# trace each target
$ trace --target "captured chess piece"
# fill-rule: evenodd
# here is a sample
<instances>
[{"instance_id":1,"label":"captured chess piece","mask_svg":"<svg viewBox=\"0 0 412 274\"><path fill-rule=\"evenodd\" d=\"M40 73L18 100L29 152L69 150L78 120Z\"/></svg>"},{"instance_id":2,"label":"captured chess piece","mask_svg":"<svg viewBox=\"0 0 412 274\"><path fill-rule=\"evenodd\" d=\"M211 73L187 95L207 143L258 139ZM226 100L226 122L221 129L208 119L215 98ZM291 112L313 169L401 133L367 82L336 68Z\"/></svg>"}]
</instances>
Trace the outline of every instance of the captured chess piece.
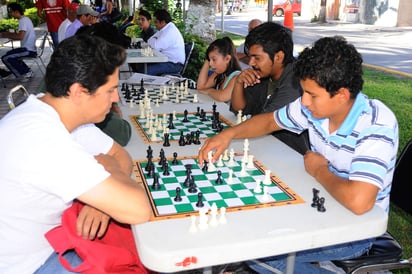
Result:
<instances>
[{"instance_id":1,"label":"captured chess piece","mask_svg":"<svg viewBox=\"0 0 412 274\"><path fill-rule=\"evenodd\" d=\"M320 191L318 189L314 188L312 189L313 193L313 197L311 206L314 207L318 207L319 203L319 193Z\"/></svg>"},{"instance_id":2,"label":"captured chess piece","mask_svg":"<svg viewBox=\"0 0 412 274\"><path fill-rule=\"evenodd\" d=\"M324 207L325 199L326 198L322 197L318 199L320 200L319 201L317 206L317 210L320 212L325 212L326 210L325 205Z\"/></svg>"}]
</instances>

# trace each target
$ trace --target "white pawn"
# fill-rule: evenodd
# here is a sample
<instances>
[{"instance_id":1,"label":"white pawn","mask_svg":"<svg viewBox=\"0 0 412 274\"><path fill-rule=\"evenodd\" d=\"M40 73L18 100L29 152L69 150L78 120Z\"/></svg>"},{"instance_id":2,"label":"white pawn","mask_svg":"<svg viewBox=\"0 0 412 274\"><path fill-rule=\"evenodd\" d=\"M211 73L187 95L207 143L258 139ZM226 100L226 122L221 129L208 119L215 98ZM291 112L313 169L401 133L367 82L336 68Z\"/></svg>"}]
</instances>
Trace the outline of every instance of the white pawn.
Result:
<instances>
[{"instance_id":1,"label":"white pawn","mask_svg":"<svg viewBox=\"0 0 412 274\"><path fill-rule=\"evenodd\" d=\"M221 224L225 224L227 223L226 214L226 209L225 207L221 207L220 209L220 213L219 222Z\"/></svg>"},{"instance_id":2,"label":"white pawn","mask_svg":"<svg viewBox=\"0 0 412 274\"><path fill-rule=\"evenodd\" d=\"M176 117L176 110L175 110L171 113L173 113L173 120L174 122L177 118Z\"/></svg>"},{"instance_id":3,"label":"white pawn","mask_svg":"<svg viewBox=\"0 0 412 274\"><path fill-rule=\"evenodd\" d=\"M195 215L191 215L191 225L189 231L192 233L197 232L198 228L197 230L196 221L196 217Z\"/></svg>"},{"instance_id":4,"label":"white pawn","mask_svg":"<svg viewBox=\"0 0 412 274\"><path fill-rule=\"evenodd\" d=\"M253 191L254 191L254 193L258 194L262 193L261 182L258 178L256 181L256 185Z\"/></svg>"},{"instance_id":5,"label":"white pawn","mask_svg":"<svg viewBox=\"0 0 412 274\"><path fill-rule=\"evenodd\" d=\"M223 156L221 155L220 154L219 159L217 163L218 168L219 167L223 167L224 165L223 160Z\"/></svg>"},{"instance_id":6,"label":"white pawn","mask_svg":"<svg viewBox=\"0 0 412 274\"><path fill-rule=\"evenodd\" d=\"M271 179L270 175L271 171L269 170L265 170L265 176L263 182L264 185L271 185L272 181L271 183Z\"/></svg>"},{"instance_id":7,"label":"white pawn","mask_svg":"<svg viewBox=\"0 0 412 274\"><path fill-rule=\"evenodd\" d=\"M242 115L243 115L241 110L239 110L237 114L237 124L240 124L242 121Z\"/></svg>"},{"instance_id":8,"label":"white pawn","mask_svg":"<svg viewBox=\"0 0 412 274\"><path fill-rule=\"evenodd\" d=\"M134 108L134 105L133 100L130 100L129 104L129 108Z\"/></svg>"},{"instance_id":9,"label":"white pawn","mask_svg":"<svg viewBox=\"0 0 412 274\"><path fill-rule=\"evenodd\" d=\"M227 164L228 166L232 166L236 165L235 161L234 160L234 150L233 147L230 151L229 156L229 162Z\"/></svg>"},{"instance_id":10,"label":"white pawn","mask_svg":"<svg viewBox=\"0 0 412 274\"><path fill-rule=\"evenodd\" d=\"M160 106L159 101L159 99L156 99L155 102L155 106L158 107Z\"/></svg>"},{"instance_id":11,"label":"white pawn","mask_svg":"<svg viewBox=\"0 0 412 274\"><path fill-rule=\"evenodd\" d=\"M213 203L211 207L211 209L210 213L211 217L209 221L209 225L212 226L217 226L219 223L217 219L217 215L218 211L216 203Z\"/></svg>"},{"instance_id":12,"label":"white pawn","mask_svg":"<svg viewBox=\"0 0 412 274\"><path fill-rule=\"evenodd\" d=\"M206 214L208 210L207 208L203 208L199 210L199 226L198 226L200 230L206 230L208 227L208 218Z\"/></svg>"},{"instance_id":13,"label":"white pawn","mask_svg":"<svg viewBox=\"0 0 412 274\"><path fill-rule=\"evenodd\" d=\"M248 157L247 168L249 169L253 169L254 167L254 160L253 162L254 157L253 155L249 155Z\"/></svg>"},{"instance_id":14,"label":"white pawn","mask_svg":"<svg viewBox=\"0 0 412 274\"><path fill-rule=\"evenodd\" d=\"M231 169L229 169L229 176L227 180L228 185L229 184L233 184L233 170Z\"/></svg>"},{"instance_id":15,"label":"white pawn","mask_svg":"<svg viewBox=\"0 0 412 274\"><path fill-rule=\"evenodd\" d=\"M246 171L246 163L244 162L241 163L241 167L240 176L243 177L248 175L248 173Z\"/></svg>"},{"instance_id":16,"label":"white pawn","mask_svg":"<svg viewBox=\"0 0 412 274\"><path fill-rule=\"evenodd\" d=\"M228 161L229 159L228 153L228 149L225 149L224 153L223 154L223 159L224 161Z\"/></svg>"},{"instance_id":17,"label":"white pawn","mask_svg":"<svg viewBox=\"0 0 412 274\"><path fill-rule=\"evenodd\" d=\"M268 186L264 186L263 189L263 194L262 199L264 202L269 201L269 199Z\"/></svg>"},{"instance_id":18,"label":"white pawn","mask_svg":"<svg viewBox=\"0 0 412 274\"><path fill-rule=\"evenodd\" d=\"M212 172L216 171L216 167L212 162L212 151L209 151L208 156L208 166L207 170L208 172Z\"/></svg>"},{"instance_id":19,"label":"white pawn","mask_svg":"<svg viewBox=\"0 0 412 274\"><path fill-rule=\"evenodd\" d=\"M157 133L156 128L152 128L151 135L151 139L150 137L151 141L156 141L157 139Z\"/></svg>"},{"instance_id":20,"label":"white pawn","mask_svg":"<svg viewBox=\"0 0 412 274\"><path fill-rule=\"evenodd\" d=\"M199 102L198 97L197 93L196 95L195 93L193 96L193 103L198 103Z\"/></svg>"}]
</instances>

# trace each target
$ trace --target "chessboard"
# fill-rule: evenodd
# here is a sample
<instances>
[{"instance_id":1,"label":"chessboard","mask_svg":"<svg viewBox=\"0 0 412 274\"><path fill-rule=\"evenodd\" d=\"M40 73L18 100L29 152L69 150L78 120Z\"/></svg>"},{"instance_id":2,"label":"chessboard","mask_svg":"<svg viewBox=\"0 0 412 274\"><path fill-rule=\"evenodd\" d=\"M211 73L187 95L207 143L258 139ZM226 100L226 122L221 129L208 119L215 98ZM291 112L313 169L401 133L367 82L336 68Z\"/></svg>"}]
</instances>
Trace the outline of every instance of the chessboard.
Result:
<instances>
[{"instance_id":1,"label":"chessboard","mask_svg":"<svg viewBox=\"0 0 412 274\"><path fill-rule=\"evenodd\" d=\"M144 161L134 161L134 172L137 182L143 185L149 198L153 212L152 220L187 217L196 214L200 211L213 208L225 208L226 212L253 209L272 206L281 206L301 203L305 202L296 193L255 159L244 166L243 154L232 154L230 160L225 159L217 162L215 171L209 171L199 166L198 161L195 157L178 157L176 152L170 157L161 156L162 149L158 159L149 158ZM149 146L148 155L153 153Z\"/></svg>"},{"instance_id":2,"label":"chessboard","mask_svg":"<svg viewBox=\"0 0 412 274\"><path fill-rule=\"evenodd\" d=\"M197 107L197 112L190 112L186 111L181 113L167 113L154 115L152 114L147 115L145 112L140 115L131 115L129 119L146 144L165 142L165 133L169 134L167 139L171 142L178 142L181 146L189 144L200 144L199 141L215 135L224 129L233 126L233 125L228 119L216 112L215 107L217 105L213 105L213 111L205 111Z\"/></svg>"},{"instance_id":3,"label":"chessboard","mask_svg":"<svg viewBox=\"0 0 412 274\"><path fill-rule=\"evenodd\" d=\"M144 86L143 80L140 85L138 84L122 83L120 90L121 96L123 100L126 104L134 106L139 105L148 101L153 104L156 105L172 103L194 103L198 102L197 94L191 93L186 85L184 84L188 82L183 82L179 85L148 86Z\"/></svg>"}]
</instances>

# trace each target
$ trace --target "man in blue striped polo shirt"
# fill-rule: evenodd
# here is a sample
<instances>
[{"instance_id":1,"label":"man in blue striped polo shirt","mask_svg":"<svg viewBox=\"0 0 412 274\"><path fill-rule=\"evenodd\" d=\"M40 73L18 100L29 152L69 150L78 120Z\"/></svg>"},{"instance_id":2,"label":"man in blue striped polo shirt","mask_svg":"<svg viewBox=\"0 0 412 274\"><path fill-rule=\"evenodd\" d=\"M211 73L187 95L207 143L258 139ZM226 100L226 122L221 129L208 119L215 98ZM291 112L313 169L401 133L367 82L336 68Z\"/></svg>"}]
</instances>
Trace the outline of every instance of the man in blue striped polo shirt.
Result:
<instances>
[{"instance_id":1,"label":"man in blue striped polo shirt","mask_svg":"<svg viewBox=\"0 0 412 274\"><path fill-rule=\"evenodd\" d=\"M339 202L354 213L359 215L368 212L376 205L389 212L389 195L398 147L398 123L392 111L379 101L369 99L361 92L363 84L362 58L353 45L348 44L344 38L337 37L320 38L311 48L306 48L299 56L295 69L295 74L299 79L304 92L299 99L274 112L258 115L207 140L199 153L199 162L207 158L207 153L212 150L216 151L212 160L216 160L229 144L231 139L239 139L257 137L278 130L285 129L298 133L308 128L311 149L304 155L305 170L311 175ZM357 257L369 250L373 243L374 238L360 241L304 251L296 253L295 273L334 273L319 267L311 263L322 261L345 259ZM286 255L260 259L263 263L284 272L286 265ZM252 262L248 266L261 274L269 271L260 264Z\"/></svg>"}]
</instances>

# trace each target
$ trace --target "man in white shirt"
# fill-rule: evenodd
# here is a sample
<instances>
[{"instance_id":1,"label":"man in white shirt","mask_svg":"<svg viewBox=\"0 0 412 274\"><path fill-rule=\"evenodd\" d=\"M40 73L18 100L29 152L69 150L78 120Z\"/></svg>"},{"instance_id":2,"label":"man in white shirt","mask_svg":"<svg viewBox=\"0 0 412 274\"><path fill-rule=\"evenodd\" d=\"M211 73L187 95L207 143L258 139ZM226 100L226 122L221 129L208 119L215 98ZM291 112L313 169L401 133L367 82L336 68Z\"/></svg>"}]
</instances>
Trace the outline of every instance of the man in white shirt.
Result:
<instances>
[{"instance_id":1,"label":"man in white shirt","mask_svg":"<svg viewBox=\"0 0 412 274\"><path fill-rule=\"evenodd\" d=\"M77 14L77 9L79 5L78 3L72 2L69 6L67 12L67 17L60 25L58 29L58 41L60 42L64 40L65 38L65 34L68 27L71 23L75 21Z\"/></svg>"},{"instance_id":2,"label":"man in white shirt","mask_svg":"<svg viewBox=\"0 0 412 274\"><path fill-rule=\"evenodd\" d=\"M68 38L75 35L78 29L84 26L90 25L99 14L97 11L93 10L90 6L82 4L78 6L77 11L77 16L75 20L68 26L65 34L65 38Z\"/></svg>"},{"instance_id":3,"label":"man in white shirt","mask_svg":"<svg viewBox=\"0 0 412 274\"><path fill-rule=\"evenodd\" d=\"M25 78L27 80L32 77L33 73L29 67L20 59L26 57L36 57L37 53L35 43L36 37L34 29L32 22L28 17L24 16L24 11L20 4L14 3L9 3L8 8L9 14L14 18L18 19L18 29L17 33L10 32L0 33L0 37L4 38L8 38L14 40L20 40L21 47L10 50L6 54L2 56L2 61L10 71L4 70L0 70L1 77L6 77L11 74L14 74L16 78L21 78L24 82Z\"/></svg>"},{"instance_id":4,"label":"man in white shirt","mask_svg":"<svg viewBox=\"0 0 412 274\"><path fill-rule=\"evenodd\" d=\"M168 57L168 62L147 64L147 74L152 75L157 75L178 73L182 70L185 59L184 41L182 35L173 22L172 21L171 15L164 9L155 11L154 15L155 19L154 21L155 25L158 30L148 41L150 47L159 51Z\"/></svg>"},{"instance_id":5,"label":"man in white shirt","mask_svg":"<svg viewBox=\"0 0 412 274\"><path fill-rule=\"evenodd\" d=\"M4 274L25 273L48 274L68 273L59 262L59 258L44 236L47 232L61 224L62 213L71 206L73 200L78 200L85 204L77 219L77 233L84 238L91 239L103 236L111 218L119 222L129 224L141 223L147 221L150 215L150 206L143 188L131 179L132 163L130 156L121 146L93 125L103 120L114 102L119 101L117 89L119 80L119 69L125 60L125 50L98 37L86 35L76 35L61 42L52 56L47 68L45 79L47 91L42 97L31 96L0 120L0 149L4 160L0 166L0 273ZM63 256L72 266L78 264L81 260L75 251L68 251Z\"/></svg>"}]
</instances>

